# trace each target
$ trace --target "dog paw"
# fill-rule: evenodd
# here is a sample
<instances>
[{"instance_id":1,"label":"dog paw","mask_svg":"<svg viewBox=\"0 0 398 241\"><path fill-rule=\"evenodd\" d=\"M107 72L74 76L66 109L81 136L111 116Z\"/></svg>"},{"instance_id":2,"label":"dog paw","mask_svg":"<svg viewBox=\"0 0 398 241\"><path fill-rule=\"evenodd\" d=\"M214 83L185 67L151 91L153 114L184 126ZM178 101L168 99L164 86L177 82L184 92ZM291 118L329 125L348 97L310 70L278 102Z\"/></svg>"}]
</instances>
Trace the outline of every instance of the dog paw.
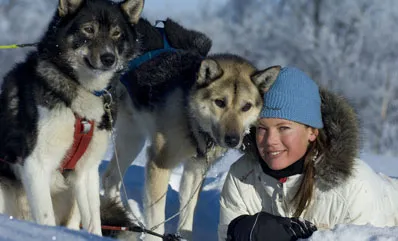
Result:
<instances>
[{"instance_id":1,"label":"dog paw","mask_svg":"<svg viewBox=\"0 0 398 241\"><path fill-rule=\"evenodd\" d=\"M93 120L99 122L100 122L105 112L102 98L94 95L93 94L81 89L79 89L76 97L72 102L71 107L72 111L78 115L79 116L85 118L89 120Z\"/></svg>"}]
</instances>

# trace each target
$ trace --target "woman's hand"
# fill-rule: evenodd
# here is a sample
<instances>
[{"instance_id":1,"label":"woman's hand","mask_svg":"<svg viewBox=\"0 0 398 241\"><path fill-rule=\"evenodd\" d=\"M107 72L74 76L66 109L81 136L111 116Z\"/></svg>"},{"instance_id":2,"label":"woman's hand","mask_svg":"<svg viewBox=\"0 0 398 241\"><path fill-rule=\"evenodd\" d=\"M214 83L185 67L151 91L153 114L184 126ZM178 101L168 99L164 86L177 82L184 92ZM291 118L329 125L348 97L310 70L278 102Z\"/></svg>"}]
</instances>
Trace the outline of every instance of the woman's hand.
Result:
<instances>
[{"instance_id":1,"label":"woman's hand","mask_svg":"<svg viewBox=\"0 0 398 241\"><path fill-rule=\"evenodd\" d=\"M275 241L293 241L302 238L307 238L311 236L313 232L318 229L310 222L297 218L290 218L277 216L264 212L260 212L254 215L242 215L232 221L228 227L228 236L227 241L268 241L266 240Z\"/></svg>"}]
</instances>

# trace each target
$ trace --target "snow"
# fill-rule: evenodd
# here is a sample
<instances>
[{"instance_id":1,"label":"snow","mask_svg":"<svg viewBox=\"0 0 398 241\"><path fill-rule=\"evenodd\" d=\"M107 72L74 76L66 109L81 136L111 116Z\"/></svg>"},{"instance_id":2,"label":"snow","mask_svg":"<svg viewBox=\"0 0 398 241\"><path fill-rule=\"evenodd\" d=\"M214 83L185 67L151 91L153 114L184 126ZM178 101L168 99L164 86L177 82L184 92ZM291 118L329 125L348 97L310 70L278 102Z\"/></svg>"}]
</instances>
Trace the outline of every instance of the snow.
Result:
<instances>
[{"instance_id":1,"label":"snow","mask_svg":"<svg viewBox=\"0 0 398 241\"><path fill-rule=\"evenodd\" d=\"M398 240L398 227L384 228L378 228L367 225L363 226L353 225L337 225L333 230L327 231L323 231L315 232L309 240L315 241L319 240L326 241L341 241L345 240L356 241L394 241Z\"/></svg>"},{"instance_id":2,"label":"snow","mask_svg":"<svg viewBox=\"0 0 398 241\"><path fill-rule=\"evenodd\" d=\"M217 224L219 216L219 195L229 167L241 154L236 151L229 151L222 159L211 168L205 180L204 186L200 196L194 221L194 240L217 240ZM53 240L61 241L72 240L112 240L91 235L84 231L75 231L60 227L50 227L38 225L34 223L11 219L8 217L0 215L0 241L23 241L28 240L32 241ZM324 241L350 240L353 241L387 241L398 240L398 227L382 228L378 228L367 225L363 226L351 225L338 225L332 230L316 232L309 240L315 241L319 240ZM144 168L145 160L143 152L141 152L135 163L128 169L127 174L124 179L128 198L128 202L131 208L137 217L142 220L142 201L145 173ZM362 153L361 158L373 167L375 171L380 172L394 177L398 177L398 162L396 157L385 155L377 155L370 153ZM169 188L167 195L166 216L169 217L178 212L179 204L178 192L179 184L183 168L178 166L172 173ZM166 231L170 233L175 232L177 224L177 217L166 224ZM100 166L99 171L101 175L104 171L109 161L103 161ZM111 147L106 157L111 158Z\"/></svg>"},{"instance_id":3,"label":"snow","mask_svg":"<svg viewBox=\"0 0 398 241\"><path fill-rule=\"evenodd\" d=\"M397 178L398 178L398 157L396 157L386 154L388 155L378 155L371 153L364 153L361 158L365 161L377 172L383 173L383 174Z\"/></svg>"},{"instance_id":4,"label":"snow","mask_svg":"<svg viewBox=\"0 0 398 241\"><path fill-rule=\"evenodd\" d=\"M31 222L22 221L10 218L0 214L0 241L42 241L46 240L51 241L71 241L69 240L79 241L88 240L95 241L99 240L104 241L110 241L114 239L99 237L95 235L90 234L84 231L78 231L72 230L62 227L51 227L39 225Z\"/></svg>"},{"instance_id":5,"label":"snow","mask_svg":"<svg viewBox=\"0 0 398 241\"><path fill-rule=\"evenodd\" d=\"M384 84L380 84L383 79L393 79L390 91L396 90L395 58L390 57L396 52L397 40L394 36L396 25L391 19L396 19L398 15L397 1L346 1L332 2L324 1L328 10L323 13L324 26L319 37L319 46L315 48L316 39L312 37L313 24L308 22L310 7L301 8L302 14L283 14L271 7L270 3L286 3L293 9L308 0L296 1L279 1L271 0L249 5L249 11L240 11L239 4L226 4L242 0L231 1L221 0L215 5L214 1L185 0L146 0L144 14L151 20L167 18L171 16L192 28L206 32L213 40L213 51L219 52L226 51L241 53L261 66L268 66L274 64L293 64L311 72L322 70L319 77L325 85L328 79L334 89L343 89L345 94L361 105L362 119L371 123L366 125L368 129L372 127L373 131L367 130L368 141L378 141L377 133L381 117L377 114L380 110L379 99L385 95ZM0 28L2 44L33 42L40 36L55 8L56 0L22 0L16 1L0 0ZM198 204L194 224L195 228L194 240L216 240L220 192L229 167L240 155L237 151L229 151L208 173ZM93 235L83 231L75 231L60 227L48 227L29 222L17 220L0 215L0 241L85 240L111 240ZM398 227L390 228L376 228L371 226L339 225L332 230L316 232L309 240L327 240L373 241L398 240ZM128 203L138 218L142 218L142 201L144 182L145 154L141 153L134 165L130 167L125 178ZM398 178L398 158L387 154L375 154L371 152L363 152L361 156L375 171ZM385 148L380 148L396 154L397 126L388 123L396 123L398 102L395 96L391 101L388 122L381 127L385 132L380 132ZM178 167L172 172L167 198L166 216L169 217L178 211L179 204L178 193L182 167ZM16 62L23 59L27 50L5 50L0 53L0 77ZM338 35L333 29L336 21L350 25L351 19L355 24L353 33ZM362 17L359 6L368 4L374 12L368 17ZM236 13L242 13L242 23L231 23L234 7L238 8ZM178 219L173 219L165 225L168 232L175 232ZM349 38L353 34L357 33L354 46L350 45ZM99 170L102 174L108 162L104 161ZM105 160L109 160L112 152L110 147ZM14 4L10 11L4 11L10 3ZM219 6L224 6L221 11L213 11Z\"/></svg>"}]
</instances>

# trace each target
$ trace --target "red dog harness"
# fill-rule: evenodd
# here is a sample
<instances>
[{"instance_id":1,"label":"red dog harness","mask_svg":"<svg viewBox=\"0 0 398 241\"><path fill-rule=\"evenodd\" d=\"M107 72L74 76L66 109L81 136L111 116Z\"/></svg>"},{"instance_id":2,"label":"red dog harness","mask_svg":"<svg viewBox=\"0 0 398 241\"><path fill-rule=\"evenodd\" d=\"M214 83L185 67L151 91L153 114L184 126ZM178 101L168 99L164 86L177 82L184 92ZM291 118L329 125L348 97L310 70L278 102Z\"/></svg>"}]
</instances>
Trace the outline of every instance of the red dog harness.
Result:
<instances>
[{"instance_id":1,"label":"red dog harness","mask_svg":"<svg viewBox=\"0 0 398 241\"><path fill-rule=\"evenodd\" d=\"M81 157L85 152L92 139L94 130L94 126L95 122L93 121L88 121L82 118L76 117L75 122L74 140L72 147L68 151L64 159L61 163L60 170L61 172L65 170L73 170ZM7 162L7 161L0 157L0 162Z\"/></svg>"},{"instance_id":2,"label":"red dog harness","mask_svg":"<svg viewBox=\"0 0 398 241\"><path fill-rule=\"evenodd\" d=\"M75 124L74 139L72 147L68 151L62 163L60 168L61 172L65 170L73 170L79 160L85 152L92 139L94 130L94 121L88 121L80 117L76 117Z\"/></svg>"}]
</instances>

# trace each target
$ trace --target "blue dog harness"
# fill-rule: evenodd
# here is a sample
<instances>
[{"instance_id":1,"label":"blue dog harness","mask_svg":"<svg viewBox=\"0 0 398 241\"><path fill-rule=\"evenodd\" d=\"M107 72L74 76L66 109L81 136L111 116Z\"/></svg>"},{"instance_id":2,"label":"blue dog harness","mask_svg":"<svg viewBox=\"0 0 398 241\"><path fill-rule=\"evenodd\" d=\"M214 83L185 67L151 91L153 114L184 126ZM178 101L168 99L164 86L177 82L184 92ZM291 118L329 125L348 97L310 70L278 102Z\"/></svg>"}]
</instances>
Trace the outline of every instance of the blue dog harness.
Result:
<instances>
[{"instance_id":1,"label":"blue dog harness","mask_svg":"<svg viewBox=\"0 0 398 241\"><path fill-rule=\"evenodd\" d=\"M140 56L129 61L128 66L128 70L133 70L137 68L142 64L154 58L162 53L167 52L175 52L176 50L175 48L171 47L167 39L164 28L160 27L155 28L159 31L163 38L163 48L150 51ZM123 74L120 79L121 83L125 86L130 96L132 98L132 94L131 89L129 85L127 74ZM156 26L158 22L164 22L162 21L156 21L155 27Z\"/></svg>"}]
</instances>

